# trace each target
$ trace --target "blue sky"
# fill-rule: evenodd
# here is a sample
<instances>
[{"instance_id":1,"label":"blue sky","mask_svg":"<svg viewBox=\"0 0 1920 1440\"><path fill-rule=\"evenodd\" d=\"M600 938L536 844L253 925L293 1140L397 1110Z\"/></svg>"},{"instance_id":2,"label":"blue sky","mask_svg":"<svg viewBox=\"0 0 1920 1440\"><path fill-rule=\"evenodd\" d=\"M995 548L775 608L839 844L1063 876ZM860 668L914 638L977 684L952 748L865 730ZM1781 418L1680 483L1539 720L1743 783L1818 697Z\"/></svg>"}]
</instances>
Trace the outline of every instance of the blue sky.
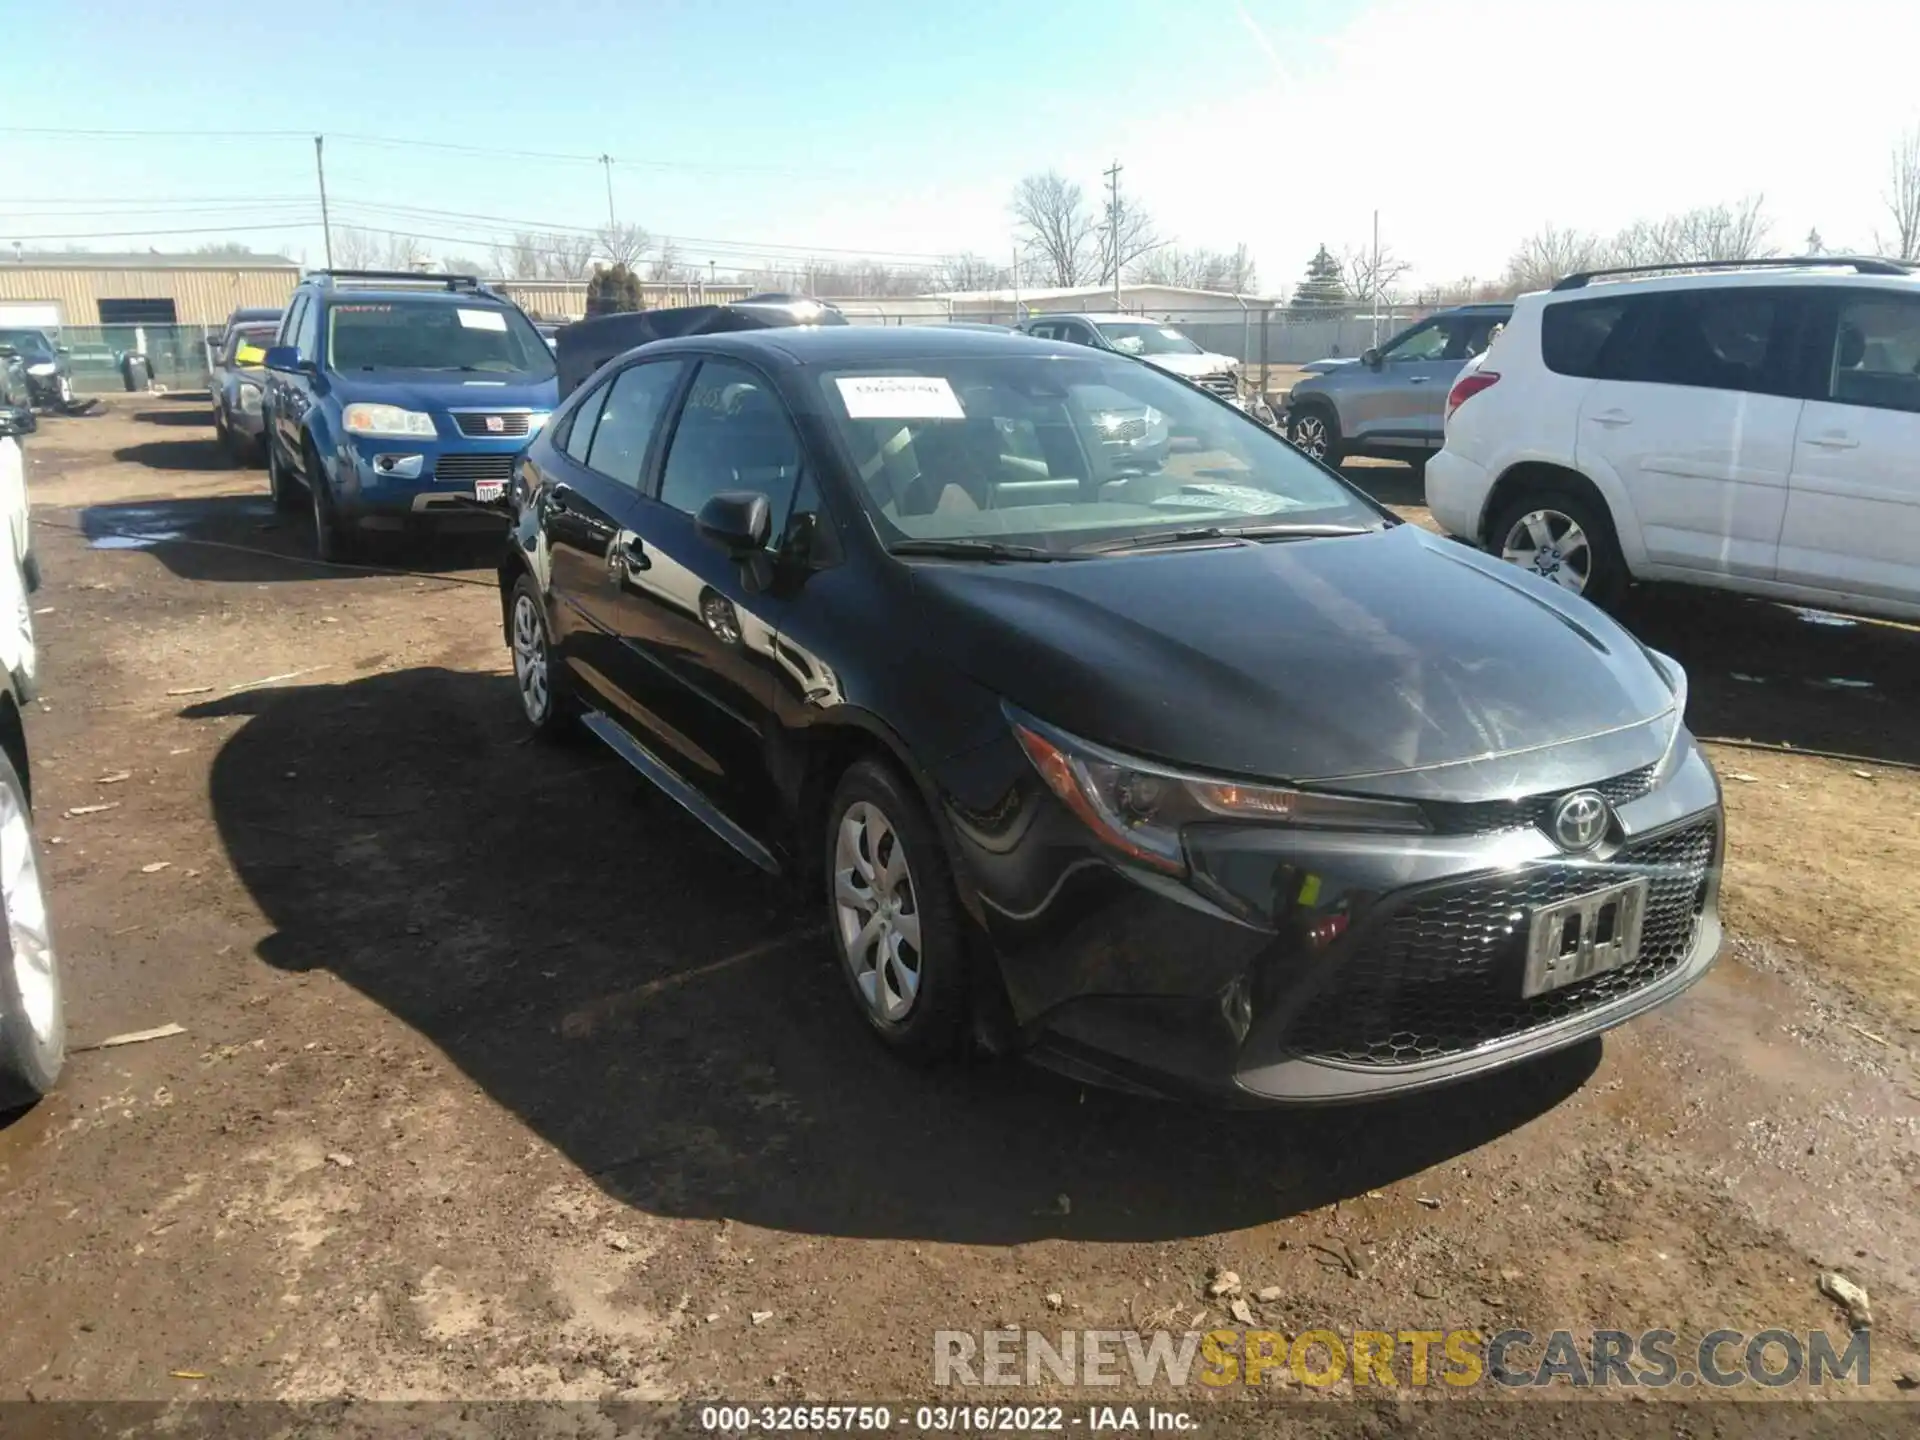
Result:
<instances>
[{"instance_id":1,"label":"blue sky","mask_svg":"<svg viewBox=\"0 0 1920 1440\"><path fill-rule=\"evenodd\" d=\"M320 260L310 134L325 131L335 220L429 235L435 251L479 258L512 224L393 213L394 204L583 227L607 213L599 165L371 144L348 135L394 136L501 150L613 155L617 214L677 240L684 259L729 267L758 245L926 257L970 248L1000 259L1012 246L1007 196L1022 173L1056 167L1092 190L1112 158L1166 235L1186 245L1251 246L1268 285L1294 282L1316 244L1362 244L1377 206L1385 239L1427 279L1495 273L1516 239L1543 221L1606 228L1675 208L1764 192L1782 244L1817 225L1830 242L1870 243L1891 140L1919 116L1909 73L1920 43L1920 5L1830 4L1817 28L1765 7L1619 2L1605 12L1556 0L1243 0L975 0L964 6L866 0L507 4L337 0L299 13L279 6L113 7L111 26L45 5L14 5L0 63L1 127L223 130L221 138L92 139L0 132L0 238L83 232L91 248L188 248L220 234Z\"/></svg>"}]
</instances>

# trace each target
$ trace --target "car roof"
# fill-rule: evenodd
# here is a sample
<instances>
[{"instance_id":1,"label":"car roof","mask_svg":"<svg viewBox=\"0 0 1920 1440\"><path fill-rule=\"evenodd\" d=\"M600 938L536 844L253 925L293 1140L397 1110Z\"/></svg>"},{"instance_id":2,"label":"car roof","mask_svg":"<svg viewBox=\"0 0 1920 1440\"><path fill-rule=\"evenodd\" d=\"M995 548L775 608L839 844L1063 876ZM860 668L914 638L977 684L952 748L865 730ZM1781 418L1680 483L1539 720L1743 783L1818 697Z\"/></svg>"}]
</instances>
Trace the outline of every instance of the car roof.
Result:
<instances>
[{"instance_id":1,"label":"car roof","mask_svg":"<svg viewBox=\"0 0 1920 1440\"><path fill-rule=\"evenodd\" d=\"M1652 274L1595 275L1585 284L1574 288L1533 293L1552 303L1617 294L1628 289L1634 293L1658 293L1704 289L1844 286L1855 289L1865 286L1912 293L1920 283L1920 274L1891 275L1860 273L1835 266L1811 264L1806 267L1776 266L1743 269Z\"/></svg>"},{"instance_id":2,"label":"car roof","mask_svg":"<svg viewBox=\"0 0 1920 1440\"><path fill-rule=\"evenodd\" d=\"M1091 354L1085 346L1040 339L1016 332L1003 333L941 326L851 326L784 326L662 339L641 347L653 353L687 350L775 357L786 364L808 366L894 362L913 359L967 358L1002 354L1028 356L1048 354L1085 359Z\"/></svg>"}]
</instances>

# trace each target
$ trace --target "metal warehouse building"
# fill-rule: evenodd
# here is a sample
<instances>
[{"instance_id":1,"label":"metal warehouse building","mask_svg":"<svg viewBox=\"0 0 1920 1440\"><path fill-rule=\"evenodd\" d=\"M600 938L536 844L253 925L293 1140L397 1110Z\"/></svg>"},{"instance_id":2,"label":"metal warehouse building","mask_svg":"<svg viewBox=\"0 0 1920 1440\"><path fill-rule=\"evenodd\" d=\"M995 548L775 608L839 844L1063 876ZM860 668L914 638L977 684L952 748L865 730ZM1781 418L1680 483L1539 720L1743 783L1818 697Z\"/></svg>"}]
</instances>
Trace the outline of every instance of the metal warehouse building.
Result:
<instances>
[{"instance_id":1,"label":"metal warehouse building","mask_svg":"<svg viewBox=\"0 0 1920 1440\"><path fill-rule=\"evenodd\" d=\"M301 273L294 261L278 255L123 254L83 253L17 253L0 257L0 324L41 328L128 325L213 325L223 323L234 309L245 306L285 306Z\"/></svg>"}]
</instances>

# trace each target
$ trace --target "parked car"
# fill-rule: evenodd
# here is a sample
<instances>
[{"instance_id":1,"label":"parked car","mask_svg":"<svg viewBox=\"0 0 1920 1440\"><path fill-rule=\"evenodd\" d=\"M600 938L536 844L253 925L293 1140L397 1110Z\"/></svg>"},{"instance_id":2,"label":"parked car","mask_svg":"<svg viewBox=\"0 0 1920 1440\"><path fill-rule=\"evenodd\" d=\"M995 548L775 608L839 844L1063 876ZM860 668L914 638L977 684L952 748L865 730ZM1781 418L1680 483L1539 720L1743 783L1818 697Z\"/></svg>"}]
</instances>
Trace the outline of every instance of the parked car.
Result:
<instances>
[{"instance_id":1,"label":"parked car","mask_svg":"<svg viewBox=\"0 0 1920 1440\"><path fill-rule=\"evenodd\" d=\"M41 574L32 543L29 500L25 477L25 457L21 440L38 427L30 407L0 403L0 527L5 527L0 539L4 546L3 558L19 576L18 593L24 598L39 589ZM31 636L30 610L22 613ZM33 655L30 644L25 657L30 667Z\"/></svg>"},{"instance_id":2,"label":"parked car","mask_svg":"<svg viewBox=\"0 0 1920 1440\"><path fill-rule=\"evenodd\" d=\"M8 344L0 343L0 409L24 411L26 419L22 424L23 433L30 433L35 427L30 390L24 360L17 349Z\"/></svg>"},{"instance_id":3,"label":"parked car","mask_svg":"<svg viewBox=\"0 0 1920 1440\"><path fill-rule=\"evenodd\" d=\"M1443 443L1443 401L1463 365L1486 349L1491 337L1512 313L1510 304L1483 304L1439 312L1399 333L1378 349L1367 349L1355 361L1325 360L1308 367L1309 373L1290 388L1282 404L1282 424L1295 445L1314 458L1333 466L1350 456L1364 455L1403 460L1419 469Z\"/></svg>"},{"instance_id":4,"label":"parked car","mask_svg":"<svg viewBox=\"0 0 1920 1440\"><path fill-rule=\"evenodd\" d=\"M22 361L32 404L37 408L65 410L73 404L74 396L70 362L67 353L41 330L29 328L0 328L0 344L13 349Z\"/></svg>"},{"instance_id":5,"label":"parked car","mask_svg":"<svg viewBox=\"0 0 1920 1440\"><path fill-rule=\"evenodd\" d=\"M285 312L281 307L239 307L232 311L218 333L209 333L207 340L207 364L210 372L217 369L235 330L242 325L258 326L263 324L276 329Z\"/></svg>"},{"instance_id":6,"label":"parked car","mask_svg":"<svg viewBox=\"0 0 1920 1440\"><path fill-rule=\"evenodd\" d=\"M1551 291L1521 297L1495 348L1451 390L1446 447L1430 464L1426 488L1434 518L1449 531L1593 601L1612 603L1633 580L1681 581L1818 606L1920 620L1920 279L1896 261L1818 257L1691 267L1691 274L1611 270L1569 276Z\"/></svg>"},{"instance_id":7,"label":"parked car","mask_svg":"<svg viewBox=\"0 0 1920 1440\"><path fill-rule=\"evenodd\" d=\"M0 509L4 509L15 563L0 565L0 698L0 905L6 925L6 953L0 965L0 1114L33 1102L53 1087L64 1061L64 1018L57 958L52 940L32 818L31 775L23 711L36 693L36 648L28 593L34 572L27 537L17 409L0 409Z\"/></svg>"},{"instance_id":8,"label":"parked car","mask_svg":"<svg viewBox=\"0 0 1920 1440\"><path fill-rule=\"evenodd\" d=\"M247 322L230 329L215 356L209 384L216 434L222 449L236 461L262 462L265 457L265 427L263 399L267 382L265 358L277 335L278 322Z\"/></svg>"},{"instance_id":9,"label":"parked car","mask_svg":"<svg viewBox=\"0 0 1920 1440\"><path fill-rule=\"evenodd\" d=\"M1571 1044L1676 995L1715 957L1721 825L1718 783L1684 727L1685 675L1575 596L1396 518L1258 424L1152 367L1084 347L929 327L768 330L658 341L614 359L565 402L516 469L514 527L501 573L503 622L525 719L542 735L582 725L758 868L807 878L853 1001L881 1042L916 1061L947 1055L971 1033L1109 1083L1273 1101L1325 1101L1417 1089ZM1194 440L1151 468L1117 464L1095 419L1118 396Z\"/></svg>"},{"instance_id":10,"label":"parked car","mask_svg":"<svg viewBox=\"0 0 1920 1440\"><path fill-rule=\"evenodd\" d=\"M1052 314L1032 317L1019 328L1032 337L1077 344L1137 357L1206 389L1269 424L1274 418L1263 397L1246 384L1240 363L1229 356L1208 352L1173 326L1137 316L1118 314Z\"/></svg>"},{"instance_id":11,"label":"parked car","mask_svg":"<svg viewBox=\"0 0 1920 1440\"><path fill-rule=\"evenodd\" d=\"M266 361L266 442L270 492L282 510L311 506L321 558L348 558L366 531L400 531L425 523L448 529L495 525L515 457L545 421L556 400L555 357L519 308L472 277L373 271L323 271L309 274L297 288Z\"/></svg>"}]
</instances>

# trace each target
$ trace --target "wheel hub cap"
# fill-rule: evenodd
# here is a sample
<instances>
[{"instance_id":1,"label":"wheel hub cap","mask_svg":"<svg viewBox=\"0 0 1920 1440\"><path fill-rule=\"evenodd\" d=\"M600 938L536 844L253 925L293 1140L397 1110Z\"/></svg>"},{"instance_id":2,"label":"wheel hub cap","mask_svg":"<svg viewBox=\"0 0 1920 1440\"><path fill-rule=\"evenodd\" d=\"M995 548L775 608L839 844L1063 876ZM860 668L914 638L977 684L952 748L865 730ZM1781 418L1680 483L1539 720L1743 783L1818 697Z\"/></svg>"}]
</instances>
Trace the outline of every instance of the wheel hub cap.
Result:
<instances>
[{"instance_id":1,"label":"wheel hub cap","mask_svg":"<svg viewBox=\"0 0 1920 1440\"><path fill-rule=\"evenodd\" d=\"M1592 551L1589 540L1577 522L1563 512L1544 508L1523 514L1506 535L1501 548L1502 558L1577 594L1583 592L1591 575Z\"/></svg>"},{"instance_id":2,"label":"wheel hub cap","mask_svg":"<svg viewBox=\"0 0 1920 1440\"><path fill-rule=\"evenodd\" d=\"M28 817L12 791L0 786L0 891L4 891L11 968L28 1026L41 1045L49 1042L59 1025L59 998L56 962Z\"/></svg>"},{"instance_id":3,"label":"wheel hub cap","mask_svg":"<svg viewBox=\"0 0 1920 1440\"><path fill-rule=\"evenodd\" d=\"M516 680L528 718L537 724L545 719L549 700L548 665L543 624L532 601L524 594L515 597L512 630L512 648Z\"/></svg>"},{"instance_id":4,"label":"wheel hub cap","mask_svg":"<svg viewBox=\"0 0 1920 1440\"><path fill-rule=\"evenodd\" d=\"M903 841L879 807L864 801L850 806L843 816L834 841L834 918L846 964L865 1003L876 1018L897 1025L913 1010L921 979L921 928L915 888Z\"/></svg>"}]
</instances>

